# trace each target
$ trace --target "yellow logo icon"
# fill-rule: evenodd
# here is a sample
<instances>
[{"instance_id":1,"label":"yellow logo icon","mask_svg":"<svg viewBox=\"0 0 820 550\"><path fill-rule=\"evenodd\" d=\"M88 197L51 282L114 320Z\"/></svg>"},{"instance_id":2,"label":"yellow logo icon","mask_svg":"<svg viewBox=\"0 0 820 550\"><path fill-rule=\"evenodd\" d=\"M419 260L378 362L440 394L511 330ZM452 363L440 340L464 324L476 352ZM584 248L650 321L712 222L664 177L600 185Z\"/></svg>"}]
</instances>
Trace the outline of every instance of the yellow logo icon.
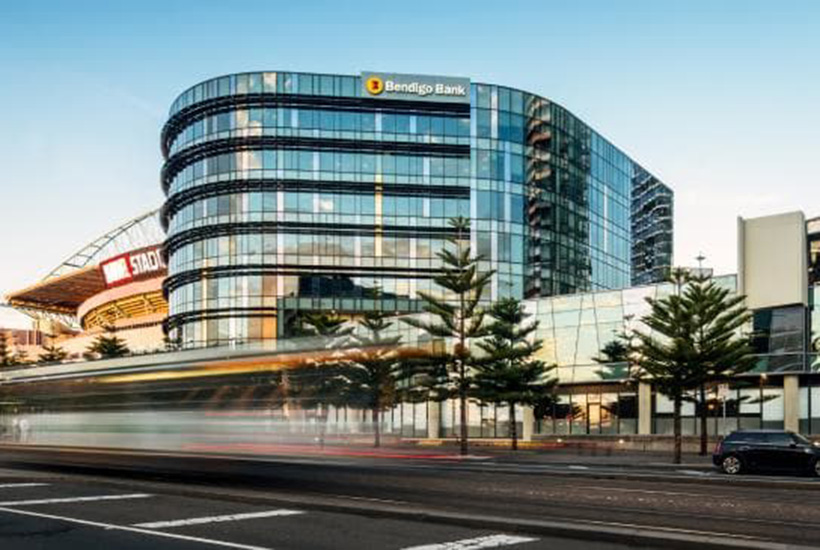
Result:
<instances>
[{"instance_id":1,"label":"yellow logo icon","mask_svg":"<svg viewBox=\"0 0 820 550\"><path fill-rule=\"evenodd\" d=\"M376 76L371 76L366 81L366 88L368 92L372 95L377 95L381 94L384 90L384 83L382 79Z\"/></svg>"}]
</instances>

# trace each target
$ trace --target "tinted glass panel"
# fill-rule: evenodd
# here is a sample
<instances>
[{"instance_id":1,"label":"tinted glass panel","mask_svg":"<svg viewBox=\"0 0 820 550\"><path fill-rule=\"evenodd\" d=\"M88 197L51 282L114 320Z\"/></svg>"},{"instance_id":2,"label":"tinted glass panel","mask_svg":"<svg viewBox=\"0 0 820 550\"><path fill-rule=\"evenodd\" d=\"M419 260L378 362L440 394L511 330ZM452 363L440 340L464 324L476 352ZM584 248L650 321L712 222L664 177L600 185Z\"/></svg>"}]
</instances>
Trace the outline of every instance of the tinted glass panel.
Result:
<instances>
[{"instance_id":1,"label":"tinted glass panel","mask_svg":"<svg viewBox=\"0 0 820 550\"><path fill-rule=\"evenodd\" d=\"M766 441L771 444L781 446L787 446L794 443L791 434L785 433L771 433L766 435Z\"/></svg>"}]
</instances>

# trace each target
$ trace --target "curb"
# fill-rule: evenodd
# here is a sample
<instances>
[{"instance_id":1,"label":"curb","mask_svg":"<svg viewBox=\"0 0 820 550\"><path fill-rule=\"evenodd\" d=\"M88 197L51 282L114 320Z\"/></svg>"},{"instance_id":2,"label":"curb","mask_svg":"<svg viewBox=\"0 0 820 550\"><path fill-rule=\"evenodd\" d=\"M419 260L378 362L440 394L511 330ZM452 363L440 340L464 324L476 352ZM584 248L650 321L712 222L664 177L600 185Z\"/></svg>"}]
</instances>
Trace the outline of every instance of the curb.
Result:
<instances>
[{"instance_id":1,"label":"curb","mask_svg":"<svg viewBox=\"0 0 820 550\"><path fill-rule=\"evenodd\" d=\"M494 473L501 474L531 476L535 475L580 476L593 479L624 480L639 478L645 481L667 482L676 483L682 482L706 485L732 485L753 488L775 488L814 491L820 489L820 481L807 483L776 478L771 479L721 475L714 476L686 475L675 472L671 472L665 475L655 472L626 471L606 470L597 470L591 466L589 469L575 470L544 469L539 471L525 470L482 468L472 464L465 464L460 471L469 471L488 474ZM717 469L705 469L705 472L713 471L717 473ZM682 466L682 470L688 469Z\"/></svg>"}]
</instances>

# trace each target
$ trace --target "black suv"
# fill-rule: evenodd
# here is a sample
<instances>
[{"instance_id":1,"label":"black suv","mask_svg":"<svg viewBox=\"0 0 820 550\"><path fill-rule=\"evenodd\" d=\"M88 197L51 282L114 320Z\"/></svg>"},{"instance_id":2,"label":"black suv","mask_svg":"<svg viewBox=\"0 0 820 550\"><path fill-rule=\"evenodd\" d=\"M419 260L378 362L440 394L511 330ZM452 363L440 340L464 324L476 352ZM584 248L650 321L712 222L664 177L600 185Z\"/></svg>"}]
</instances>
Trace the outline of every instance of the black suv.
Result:
<instances>
[{"instance_id":1,"label":"black suv","mask_svg":"<svg viewBox=\"0 0 820 550\"><path fill-rule=\"evenodd\" d=\"M727 474L734 475L754 470L762 470L783 472L808 473L820 476L820 448L803 436L794 432L779 430L750 430L746 431L735 431L717 443L713 456L713 463Z\"/></svg>"}]
</instances>

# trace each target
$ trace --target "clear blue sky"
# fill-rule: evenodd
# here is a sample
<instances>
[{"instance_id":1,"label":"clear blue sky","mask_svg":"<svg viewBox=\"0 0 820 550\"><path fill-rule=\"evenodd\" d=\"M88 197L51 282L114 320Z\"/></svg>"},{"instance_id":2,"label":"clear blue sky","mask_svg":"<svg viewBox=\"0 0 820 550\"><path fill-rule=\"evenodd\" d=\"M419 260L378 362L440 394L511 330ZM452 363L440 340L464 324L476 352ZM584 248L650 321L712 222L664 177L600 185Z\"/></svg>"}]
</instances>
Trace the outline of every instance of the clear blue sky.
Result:
<instances>
[{"instance_id":1,"label":"clear blue sky","mask_svg":"<svg viewBox=\"0 0 820 550\"><path fill-rule=\"evenodd\" d=\"M357 74L362 69L468 76L530 90L563 104L671 185L676 193L676 261L689 265L700 250L720 273L735 270L735 218L795 209L820 216L820 1L613 1L455 2L253 1L231 2L152 0L105 2L33 1L0 3L0 234L2 238L0 294L34 282L80 246L118 223L161 204L159 134L167 108L178 93L200 80L230 72L273 69Z\"/></svg>"}]
</instances>

